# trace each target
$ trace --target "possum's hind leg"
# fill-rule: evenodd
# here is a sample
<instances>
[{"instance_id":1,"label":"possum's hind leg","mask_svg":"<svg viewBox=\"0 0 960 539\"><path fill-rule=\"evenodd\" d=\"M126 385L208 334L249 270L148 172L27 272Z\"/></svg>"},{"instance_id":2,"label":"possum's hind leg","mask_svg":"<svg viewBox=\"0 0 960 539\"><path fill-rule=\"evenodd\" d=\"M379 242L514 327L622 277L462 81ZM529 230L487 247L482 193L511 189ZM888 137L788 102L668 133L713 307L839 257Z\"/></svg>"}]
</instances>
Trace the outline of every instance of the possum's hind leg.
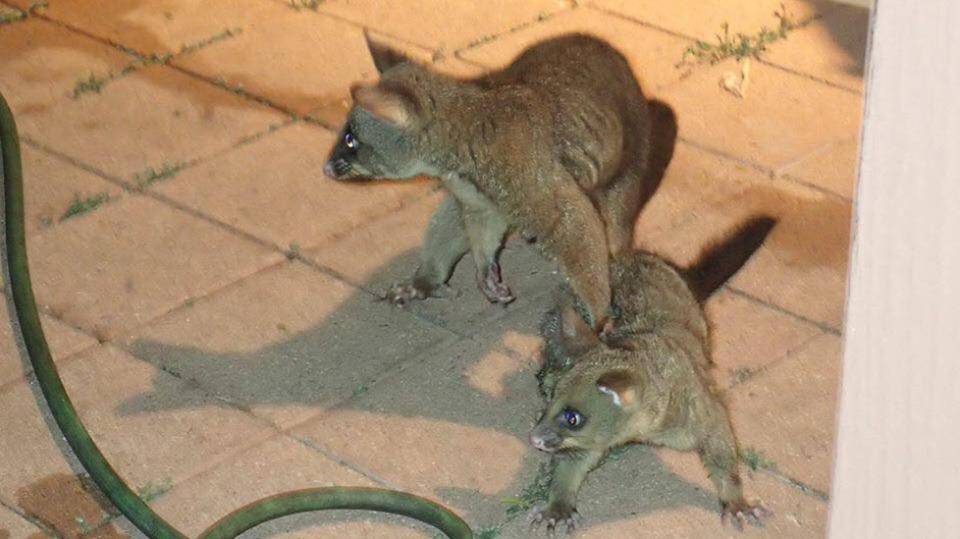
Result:
<instances>
[{"instance_id":1,"label":"possum's hind leg","mask_svg":"<svg viewBox=\"0 0 960 539\"><path fill-rule=\"evenodd\" d=\"M736 445L732 432L727 423L723 422L715 427L712 432L701 442L698 453L712 481L717 489L722 511L721 518L725 524L729 519L737 529L742 529L744 521L757 526L762 525L762 519L769 515L769 511L761 505L747 502L743 495L741 480L739 476Z\"/></svg>"},{"instance_id":2,"label":"possum's hind leg","mask_svg":"<svg viewBox=\"0 0 960 539\"><path fill-rule=\"evenodd\" d=\"M593 197L604 224L608 248L611 256L615 256L631 248L633 244L633 236L635 223L640 209L642 180L642 175L629 168L597 196Z\"/></svg>"},{"instance_id":3,"label":"possum's hind leg","mask_svg":"<svg viewBox=\"0 0 960 539\"><path fill-rule=\"evenodd\" d=\"M477 270L477 280L479 288L492 303L506 304L512 302L515 298L509 287L503 283L500 267L498 261L498 256L508 229L508 222L493 205L479 205L475 207L464 206L462 211L466 232Z\"/></svg>"},{"instance_id":4,"label":"possum's hind leg","mask_svg":"<svg viewBox=\"0 0 960 539\"><path fill-rule=\"evenodd\" d=\"M394 285L386 294L386 299L396 304L404 304L414 300L442 295L441 291L459 261L469 249L469 244L460 207L454 196L447 195L434 213L428 226L420 256L421 262L411 282Z\"/></svg>"}]
</instances>

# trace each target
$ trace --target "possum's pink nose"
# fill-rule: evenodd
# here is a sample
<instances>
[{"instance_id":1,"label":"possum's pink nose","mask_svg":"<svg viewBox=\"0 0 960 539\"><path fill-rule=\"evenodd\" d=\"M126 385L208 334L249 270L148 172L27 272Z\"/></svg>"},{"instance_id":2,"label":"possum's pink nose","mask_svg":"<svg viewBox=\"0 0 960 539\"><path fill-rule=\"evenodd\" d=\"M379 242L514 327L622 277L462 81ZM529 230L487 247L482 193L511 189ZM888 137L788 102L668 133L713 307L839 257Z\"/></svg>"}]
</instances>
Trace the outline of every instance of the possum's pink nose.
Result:
<instances>
[{"instance_id":1,"label":"possum's pink nose","mask_svg":"<svg viewBox=\"0 0 960 539\"><path fill-rule=\"evenodd\" d=\"M336 177L332 161L327 161L324 165L323 170L326 176L329 178L335 179Z\"/></svg>"},{"instance_id":2,"label":"possum's pink nose","mask_svg":"<svg viewBox=\"0 0 960 539\"><path fill-rule=\"evenodd\" d=\"M529 441L536 449L547 452L553 452L555 448L548 445L547 441L539 436L535 435L535 431L532 431L529 436Z\"/></svg>"}]
</instances>

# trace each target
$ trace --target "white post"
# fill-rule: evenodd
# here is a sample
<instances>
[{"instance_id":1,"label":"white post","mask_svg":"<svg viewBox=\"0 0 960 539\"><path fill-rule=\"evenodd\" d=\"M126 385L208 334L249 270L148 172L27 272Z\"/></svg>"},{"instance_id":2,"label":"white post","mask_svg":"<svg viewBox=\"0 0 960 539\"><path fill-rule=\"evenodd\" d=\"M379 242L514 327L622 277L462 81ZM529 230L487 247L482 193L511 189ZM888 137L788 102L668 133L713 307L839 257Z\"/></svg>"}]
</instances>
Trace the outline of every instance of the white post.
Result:
<instances>
[{"instance_id":1,"label":"white post","mask_svg":"<svg viewBox=\"0 0 960 539\"><path fill-rule=\"evenodd\" d=\"M925 539L960 536L960 2L953 0L879 0L874 8L868 64L864 132L855 215L838 427L838 437L829 531L834 539L867 538Z\"/></svg>"}]
</instances>

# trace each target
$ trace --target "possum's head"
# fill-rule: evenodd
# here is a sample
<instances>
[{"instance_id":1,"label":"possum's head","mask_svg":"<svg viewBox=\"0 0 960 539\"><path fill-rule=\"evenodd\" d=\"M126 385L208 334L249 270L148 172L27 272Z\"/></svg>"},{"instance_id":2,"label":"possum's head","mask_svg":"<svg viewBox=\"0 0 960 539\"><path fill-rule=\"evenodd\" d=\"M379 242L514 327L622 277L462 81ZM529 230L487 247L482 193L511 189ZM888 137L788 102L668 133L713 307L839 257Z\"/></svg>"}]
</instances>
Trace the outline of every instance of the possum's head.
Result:
<instances>
[{"instance_id":1,"label":"possum's head","mask_svg":"<svg viewBox=\"0 0 960 539\"><path fill-rule=\"evenodd\" d=\"M552 337L559 340L559 344L573 359L573 366L559 375L548 406L529 436L531 444L538 449L549 452L572 449L604 449L621 441L617 438L624 430L624 425L634 414L643 390L642 381L629 369L617 366L617 359L624 352L608 348L572 308L564 308L560 314L560 330Z\"/></svg>"},{"instance_id":2,"label":"possum's head","mask_svg":"<svg viewBox=\"0 0 960 539\"><path fill-rule=\"evenodd\" d=\"M376 67L382 76L376 84L356 84L351 89L354 104L324 167L326 175L336 180L365 179L404 179L428 173L421 157L423 153L419 147L420 133L427 119L421 92L424 81L432 76L425 68L386 46L374 43L368 37L367 42Z\"/></svg>"},{"instance_id":3,"label":"possum's head","mask_svg":"<svg viewBox=\"0 0 960 539\"><path fill-rule=\"evenodd\" d=\"M553 398L544 414L530 433L531 444L538 449L549 452L572 449L604 449L623 441L619 438L639 399L642 388L638 380L630 370L622 368L612 368L598 372L575 367L559 382Z\"/></svg>"}]
</instances>

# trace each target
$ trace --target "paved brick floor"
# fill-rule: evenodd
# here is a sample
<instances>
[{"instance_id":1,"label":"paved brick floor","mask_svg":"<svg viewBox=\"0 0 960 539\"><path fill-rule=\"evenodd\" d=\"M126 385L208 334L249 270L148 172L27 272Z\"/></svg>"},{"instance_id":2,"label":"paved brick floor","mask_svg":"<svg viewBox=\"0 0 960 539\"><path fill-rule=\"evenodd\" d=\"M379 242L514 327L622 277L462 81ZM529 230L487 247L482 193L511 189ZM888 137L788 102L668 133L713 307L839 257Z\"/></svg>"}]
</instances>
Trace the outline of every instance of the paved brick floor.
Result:
<instances>
[{"instance_id":1,"label":"paved brick floor","mask_svg":"<svg viewBox=\"0 0 960 539\"><path fill-rule=\"evenodd\" d=\"M505 64L522 48L550 35L582 30L605 37L625 53L649 93L675 109L680 137L665 180L636 225L636 243L685 264L715 235L762 211L782 220L757 256L706 305L714 330L716 377L726 389L741 447L763 465L746 474L746 490L776 512L766 528L748 530L743 537L821 537L826 521L851 211L861 107L867 10L819 0L788 0L786 13L799 25L752 62L744 98L722 89L720 79L743 70L736 59L678 66L685 48L722 30L750 34L776 27L780 0L695 0L681 8L658 0L416 1L300 0L111 0L99 2L52 0L26 14L28 0L2 0L0 22L0 89L14 108L23 138L30 264L47 334L71 397L113 465L168 520L193 535L231 509L274 492L319 485L378 485L409 490L452 506L486 537L528 537L524 521L509 516L503 498L515 497L534 480L543 457L525 443L539 404L535 391L539 318L549 304L557 271L521 242L509 244L503 256L505 275L520 299L506 309L488 305L474 288L472 263L465 261L451 282L462 294L400 309L375 300L387 286L413 272L425 224L441 196L428 181L343 186L322 178L322 162L349 105L348 85L376 75L363 43L364 30L449 74L470 75ZM5 302L0 316L0 538L140 536L97 496L45 416L31 372L17 353ZM592 474L581 491L582 537L711 537L735 535L720 526L714 494L695 456L633 446ZM435 531L399 518L349 512L287 518L249 532L248 537L434 537Z\"/></svg>"}]
</instances>

